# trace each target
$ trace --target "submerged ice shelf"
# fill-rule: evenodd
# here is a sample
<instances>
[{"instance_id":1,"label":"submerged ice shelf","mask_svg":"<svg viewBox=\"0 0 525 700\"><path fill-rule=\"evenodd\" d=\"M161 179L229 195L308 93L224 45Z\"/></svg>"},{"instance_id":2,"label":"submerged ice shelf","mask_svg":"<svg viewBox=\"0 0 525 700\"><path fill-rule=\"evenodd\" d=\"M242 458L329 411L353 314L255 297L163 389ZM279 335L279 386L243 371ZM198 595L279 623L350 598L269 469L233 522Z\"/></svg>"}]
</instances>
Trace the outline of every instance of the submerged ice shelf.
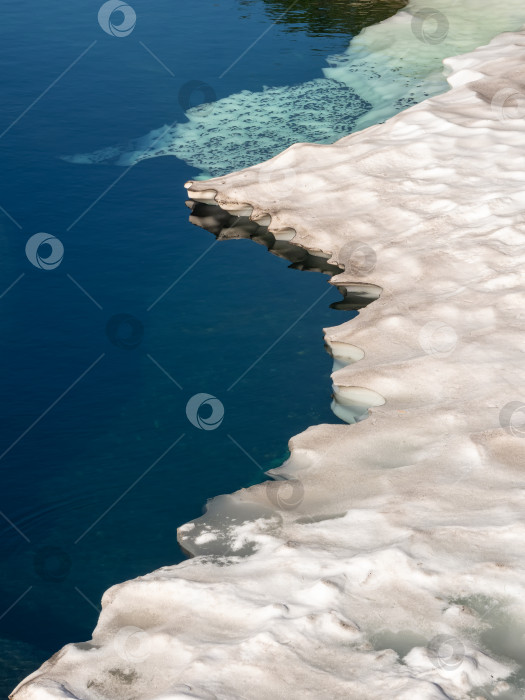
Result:
<instances>
[{"instance_id":1,"label":"submerged ice shelf","mask_svg":"<svg viewBox=\"0 0 525 700\"><path fill-rule=\"evenodd\" d=\"M180 544L193 553L206 544L208 554L113 587L104 595L102 612L91 643L67 646L15 690L15 700L46 698L204 698L269 700L276 697L429 700L480 698L518 699L525 693L525 427L524 304L525 226L525 32L501 34L486 47L446 61L451 90L332 145L297 144L269 162L212 181L188 183L191 198L264 224L277 240L290 242L344 270L330 282L349 290L381 289L381 297L361 310L357 319L326 331L326 340L341 363L333 378L344 398L370 391L386 400L357 425L317 425L291 440L289 461L271 472L278 480L213 499L205 516L180 528Z\"/></svg>"},{"instance_id":2,"label":"submerged ice shelf","mask_svg":"<svg viewBox=\"0 0 525 700\"><path fill-rule=\"evenodd\" d=\"M469 51L487 42L502 31L520 29L525 19L522 0L509 0L504 4L497 4L490 0L433 0L430 10L428 0L409 0L406 9L388 20L368 28L353 38L346 53L328 58L329 67L323 70L324 76L296 85L272 86L256 92L245 90L188 110L186 114L187 121L173 125L164 125L133 141L100 149L94 152L63 157L66 161L83 164L112 163L127 167L141 160L163 156L176 156L209 176L222 174L259 163L298 141L330 143L354 131L387 119L402 110L448 88L442 69L442 61L445 57ZM208 100L214 88L207 86Z\"/></svg>"}]
</instances>

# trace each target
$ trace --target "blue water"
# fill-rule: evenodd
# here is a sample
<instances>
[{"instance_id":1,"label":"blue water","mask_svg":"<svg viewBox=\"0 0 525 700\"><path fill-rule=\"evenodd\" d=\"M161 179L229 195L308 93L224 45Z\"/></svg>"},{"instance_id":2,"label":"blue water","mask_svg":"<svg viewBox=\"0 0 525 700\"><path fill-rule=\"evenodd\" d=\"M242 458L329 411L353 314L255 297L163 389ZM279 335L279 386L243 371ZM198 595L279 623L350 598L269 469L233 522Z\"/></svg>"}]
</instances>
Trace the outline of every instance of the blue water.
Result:
<instances>
[{"instance_id":1,"label":"blue water","mask_svg":"<svg viewBox=\"0 0 525 700\"><path fill-rule=\"evenodd\" d=\"M3 21L0 26L2 91L0 130L2 181L0 205L18 225L0 211L1 281L0 297L2 373L0 544L3 565L0 586L0 687L4 692L66 642L90 639L102 593L111 585L183 559L176 540L176 527L200 514L207 499L263 480L262 472L286 458L288 439L311 424L338 421L329 411L331 361L323 348L322 329L349 317L328 307L340 298L334 289L319 301L328 284L325 276L288 270L287 265L248 240L214 244L214 236L189 224L182 184L197 173L175 157L146 160L128 171L114 166L86 167L65 162L59 157L135 138L155 125L185 119L178 97L181 86L195 79L211 84L218 98L243 89L258 90L264 85L292 84L320 76L325 56L345 49L350 36L337 32L315 35L299 25L290 33L283 22L270 30L220 81L217 77L271 25L263 3L232 0L189 2L133 0L138 22L129 37L117 38L104 34L97 21L98 3L79 0L74 3L5 0ZM198 430L186 418L186 401L199 392L212 394L224 404L225 418L216 430ZM51 271L30 264L24 250L28 238L40 231L56 236L64 245L64 261ZM122 348L105 326L116 314L132 314L138 335ZM229 386L289 328L289 332L228 392ZM89 47L88 52L15 123L16 119ZM163 68L139 42L144 43L170 70ZM182 275L179 281L152 308L152 304Z\"/></svg>"}]
</instances>

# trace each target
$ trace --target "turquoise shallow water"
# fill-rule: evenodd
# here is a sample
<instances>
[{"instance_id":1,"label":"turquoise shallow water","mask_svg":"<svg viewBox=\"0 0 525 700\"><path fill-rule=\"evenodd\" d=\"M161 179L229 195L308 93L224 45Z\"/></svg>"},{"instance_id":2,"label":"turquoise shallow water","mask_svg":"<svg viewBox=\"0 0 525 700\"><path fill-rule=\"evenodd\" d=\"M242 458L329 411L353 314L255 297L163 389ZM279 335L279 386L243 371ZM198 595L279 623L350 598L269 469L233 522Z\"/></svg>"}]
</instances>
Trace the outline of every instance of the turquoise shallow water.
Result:
<instances>
[{"instance_id":1,"label":"turquoise shallow water","mask_svg":"<svg viewBox=\"0 0 525 700\"><path fill-rule=\"evenodd\" d=\"M185 119L178 95L189 81L213 83L218 99L240 90L299 83L320 75L325 56L344 50L350 37L339 26L315 31L306 23L278 23L219 81L216 76L269 28L272 20L263 3L228 0L218 3L135 2L136 26L127 37L117 38L102 32L94 5L86 0L70 5L30 1L23 6L9 1L1 28L3 97L0 131L3 150L0 237L2 253L1 348L3 366L1 468L0 686L7 694L17 681L66 642L89 639L102 593L112 584L182 560L175 528L200 514L207 498L263 480L263 470L283 462L289 438L314 423L338 421L330 412L330 359L323 349L322 329L349 316L328 307L338 296L323 276L287 270L287 265L248 240L215 244L212 235L189 224L182 184L198 171L177 158L150 159L127 171L110 164L92 169L62 161L60 155L94 150L102 144L126 142L156 125ZM46 232L62 241L64 258L52 271L34 267L24 253L27 241L37 232ZM216 430L201 430L190 423L186 414L187 401L198 392L216 396L224 408L224 419ZM122 322L122 315L132 315L131 327Z\"/></svg>"}]
</instances>

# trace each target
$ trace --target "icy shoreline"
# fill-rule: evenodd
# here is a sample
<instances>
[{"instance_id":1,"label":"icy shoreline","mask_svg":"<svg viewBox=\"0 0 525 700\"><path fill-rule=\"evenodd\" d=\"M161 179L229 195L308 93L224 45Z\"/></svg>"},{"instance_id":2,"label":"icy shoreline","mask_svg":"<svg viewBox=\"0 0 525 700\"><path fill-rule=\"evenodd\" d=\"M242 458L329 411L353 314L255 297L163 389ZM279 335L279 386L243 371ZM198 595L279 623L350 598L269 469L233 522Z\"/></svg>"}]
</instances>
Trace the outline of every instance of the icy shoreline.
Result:
<instances>
[{"instance_id":1,"label":"icy shoreline","mask_svg":"<svg viewBox=\"0 0 525 700\"><path fill-rule=\"evenodd\" d=\"M291 440L291 458L273 474L292 483L264 484L213 500L205 517L180 529L181 545L197 554L202 544L216 543L218 555L198 557L109 589L92 643L67 646L15 690L15 699L52 698L349 698L523 698L525 658L525 475L525 433L524 302L525 226L525 32L501 34L490 45L446 61L452 89L375 126L328 145L297 144L269 162L211 181L189 183L189 196L267 224L275 236L326 256L346 270L331 281L359 293L381 289L381 296L351 321L325 331L338 368L333 375L338 412L356 404L373 406L368 420L349 426L317 425Z\"/></svg>"}]
</instances>

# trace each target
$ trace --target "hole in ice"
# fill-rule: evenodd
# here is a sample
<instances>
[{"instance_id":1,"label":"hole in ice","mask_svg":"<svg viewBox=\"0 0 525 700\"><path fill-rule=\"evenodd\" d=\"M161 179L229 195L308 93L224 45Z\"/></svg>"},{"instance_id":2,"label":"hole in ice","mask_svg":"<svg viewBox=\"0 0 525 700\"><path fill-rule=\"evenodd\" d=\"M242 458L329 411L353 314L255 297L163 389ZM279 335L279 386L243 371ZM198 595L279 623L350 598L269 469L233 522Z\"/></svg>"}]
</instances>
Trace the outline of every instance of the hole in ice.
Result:
<instances>
[{"instance_id":1,"label":"hole in ice","mask_svg":"<svg viewBox=\"0 0 525 700\"><path fill-rule=\"evenodd\" d=\"M373 647L376 651L391 649L395 651L402 660L414 647L425 647L428 641L425 637L410 630L404 630L397 632L385 630L374 635L369 639Z\"/></svg>"},{"instance_id":2,"label":"hole in ice","mask_svg":"<svg viewBox=\"0 0 525 700\"><path fill-rule=\"evenodd\" d=\"M257 551L257 542L250 537L249 524L258 519L263 518L269 521L269 532L271 528L271 521L277 517L273 509L249 502L243 502L229 495L222 495L208 501L204 515L190 522L194 526L190 529L185 526L179 527L177 539L183 551L189 556L205 555L224 556L247 556Z\"/></svg>"},{"instance_id":3,"label":"hole in ice","mask_svg":"<svg viewBox=\"0 0 525 700\"><path fill-rule=\"evenodd\" d=\"M498 700L521 700L525 695L525 620L517 618L515 614L507 610L504 603L487 596L479 595L455 599L450 603L468 609L483 622L483 627L476 644L490 656L494 656L504 659L511 659L517 663L518 667L512 675L506 679L510 687L509 691L498 695ZM516 690L522 691L516 695Z\"/></svg>"}]
</instances>

